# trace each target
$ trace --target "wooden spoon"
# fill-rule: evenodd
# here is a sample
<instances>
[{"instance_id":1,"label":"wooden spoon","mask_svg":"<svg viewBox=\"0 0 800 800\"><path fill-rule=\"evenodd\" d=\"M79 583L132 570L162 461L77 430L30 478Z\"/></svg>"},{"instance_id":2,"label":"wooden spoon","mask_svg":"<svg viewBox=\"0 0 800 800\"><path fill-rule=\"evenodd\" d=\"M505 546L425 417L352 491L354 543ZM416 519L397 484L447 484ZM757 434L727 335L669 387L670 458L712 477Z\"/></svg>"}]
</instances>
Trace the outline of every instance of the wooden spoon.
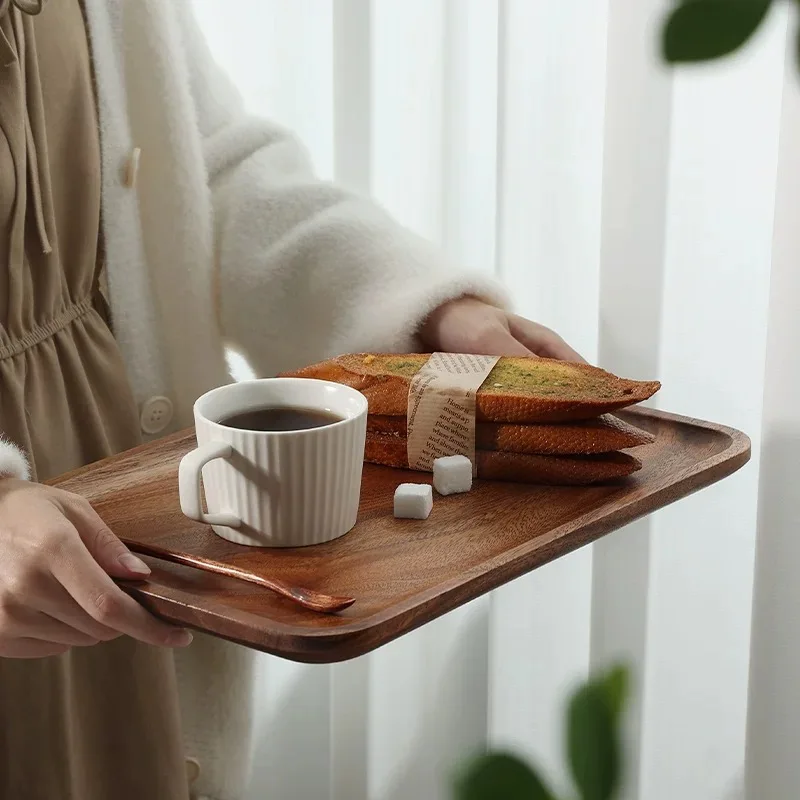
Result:
<instances>
[{"instance_id":1,"label":"wooden spoon","mask_svg":"<svg viewBox=\"0 0 800 800\"><path fill-rule=\"evenodd\" d=\"M196 555L172 552L153 545L140 543L122 538L122 540L131 551L158 559L176 563L252 583L275 592L309 610L324 613L334 613L349 607L355 602L355 598L331 596L301 587L294 587L280 580L269 579L240 568L224 565Z\"/></svg>"}]
</instances>

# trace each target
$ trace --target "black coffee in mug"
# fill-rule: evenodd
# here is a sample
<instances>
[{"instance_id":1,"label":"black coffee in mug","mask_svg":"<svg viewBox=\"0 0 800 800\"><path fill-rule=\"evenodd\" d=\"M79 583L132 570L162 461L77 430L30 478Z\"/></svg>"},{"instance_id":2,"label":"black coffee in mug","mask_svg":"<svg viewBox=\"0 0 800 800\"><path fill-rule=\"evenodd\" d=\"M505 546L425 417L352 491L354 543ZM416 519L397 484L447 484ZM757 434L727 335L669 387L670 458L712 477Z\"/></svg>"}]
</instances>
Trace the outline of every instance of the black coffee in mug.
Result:
<instances>
[{"instance_id":1,"label":"black coffee in mug","mask_svg":"<svg viewBox=\"0 0 800 800\"><path fill-rule=\"evenodd\" d=\"M297 431L322 427L342 421L343 417L324 410L295 407L265 407L238 413L219 420L219 424L232 428L251 431L277 432L282 431Z\"/></svg>"}]
</instances>

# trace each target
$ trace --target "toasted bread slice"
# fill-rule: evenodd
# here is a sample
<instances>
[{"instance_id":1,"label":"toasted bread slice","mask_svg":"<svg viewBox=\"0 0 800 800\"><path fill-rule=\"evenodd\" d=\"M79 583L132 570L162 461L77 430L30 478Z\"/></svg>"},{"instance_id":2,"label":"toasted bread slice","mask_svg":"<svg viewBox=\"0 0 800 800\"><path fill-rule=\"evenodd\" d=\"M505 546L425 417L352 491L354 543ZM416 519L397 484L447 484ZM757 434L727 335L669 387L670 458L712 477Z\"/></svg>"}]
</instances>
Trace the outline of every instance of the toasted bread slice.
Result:
<instances>
[{"instance_id":1,"label":"toasted bread slice","mask_svg":"<svg viewBox=\"0 0 800 800\"><path fill-rule=\"evenodd\" d=\"M641 462L633 456L618 452L605 454L581 456L558 456L538 455L476 450L477 476L482 479L548 485L575 486L603 483L625 477L641 469ZM364 460L373 463L398 468L408 468L407 441L402 436L367 434Z\"/></svg>"},{"instance_id":2,"label":"toasted bread slice","mask_svg":"<svg viewBox=\"0 0 800 800\"><path fill-rule=\"evenodd\" d=\"M652 443L656 437L609 414L593 420L556 424L519 425L504 423L480 422L476 424L475 438L476 448L480 450L543 455L584 455L613 452ZM367 424L367 432L405 437L407 433L407 418L399 416L385 416L369 414Z\"/></svg>"},{"instance_id":3,"label":"toasted bread slice","mask_svg":"<svg viewBox=\"0 0 800 800\"><path fill-rule=\"evenodd\" d=\"M476 419L480 421L528 424L592 419L606 413L636 404L650 397L660 389L660 383L625 380L592 366L547 359L516 357L503 357L476 393ZM346 384L361 391L367 398L371 414L387 416L406 416L410 381L428 360L429 355L417 354L398 355L350 354L285 374L286 377L316 378Z\"/></svg>"}]
</instances>

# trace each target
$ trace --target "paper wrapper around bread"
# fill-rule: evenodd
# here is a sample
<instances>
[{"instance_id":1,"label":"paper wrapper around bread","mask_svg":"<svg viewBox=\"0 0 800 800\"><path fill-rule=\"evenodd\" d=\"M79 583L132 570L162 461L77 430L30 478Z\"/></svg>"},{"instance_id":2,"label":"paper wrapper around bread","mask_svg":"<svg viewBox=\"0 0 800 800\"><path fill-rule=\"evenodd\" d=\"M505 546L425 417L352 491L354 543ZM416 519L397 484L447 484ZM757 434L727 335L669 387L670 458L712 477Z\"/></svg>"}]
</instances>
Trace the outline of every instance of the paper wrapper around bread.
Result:
<instances>
[{"instance_id":1,"label":"paper wrapper around bread","mask_svg":"<svg viewBox=\"0 0 800 800\"><path fill-rule=\"evenodd\" d=\"M454 455L463 455L470 459L475 477L478 473L475 453L476 393L495 366L500 357L434 353L418 372L411 378L407 400L406 433L405 441L408 468L432 472L435 459Z\"/></svg>"}]
</instances>

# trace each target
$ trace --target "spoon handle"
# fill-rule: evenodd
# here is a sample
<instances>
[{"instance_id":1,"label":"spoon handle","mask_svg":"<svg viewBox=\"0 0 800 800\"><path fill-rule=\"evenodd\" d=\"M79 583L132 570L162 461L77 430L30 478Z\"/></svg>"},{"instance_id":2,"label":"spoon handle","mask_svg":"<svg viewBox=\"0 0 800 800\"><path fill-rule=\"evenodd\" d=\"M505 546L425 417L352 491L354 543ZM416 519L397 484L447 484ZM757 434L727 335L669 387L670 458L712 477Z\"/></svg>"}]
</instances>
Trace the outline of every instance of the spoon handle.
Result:
<instances>
[{"instance_id":1,"label":"spoon handle","mask_svg":"<svg viewBox=\"0 0 800 800\"><path fill-rule=\"evenodd\" d=\"M305 588L292 586L280 580L266 578L241 568L221 564L200 556L169 551L153 545L122 539L125 545L132 551L144 555L236 579L246 581L270 590L288 599L309 610L324 613L334 613L349 607L355 602L355 598L330 596Z\"/></svg>"}]
</instances>

